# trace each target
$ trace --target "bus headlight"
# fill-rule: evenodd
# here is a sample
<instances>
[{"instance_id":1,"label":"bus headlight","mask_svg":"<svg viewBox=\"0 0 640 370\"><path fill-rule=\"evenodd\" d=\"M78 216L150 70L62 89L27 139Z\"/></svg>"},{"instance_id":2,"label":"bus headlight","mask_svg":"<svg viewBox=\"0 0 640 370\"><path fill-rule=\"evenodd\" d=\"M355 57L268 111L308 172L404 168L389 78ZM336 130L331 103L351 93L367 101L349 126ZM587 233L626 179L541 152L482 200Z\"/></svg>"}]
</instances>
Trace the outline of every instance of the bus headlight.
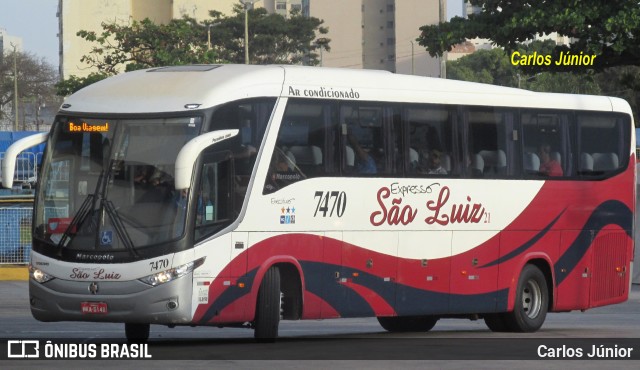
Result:
<instances>
[{"instance_id":1,"label":"bus headlight","mask_svg":"<svg viewBox=\"0 0 640 370\"><path fill-rule=\"evenodd\" d=\"M29 265L29 269L30 277L34 280L39 283L44 283L53 279L54 277L35 267L31 265Z\"/></svg>"},{"instance_id":2,"label":"bus headlight","mask_svg":"<svg viewBox=\"0 0 640 370\"><path fill-rule=\"evenodd\" d=\"M156 286L172 281L185 275L191 272L204 263L205 257L199 259L177 267L150 275L140 279L139 280L143 282L152 286Z\"/></svg>"}]
</instances>

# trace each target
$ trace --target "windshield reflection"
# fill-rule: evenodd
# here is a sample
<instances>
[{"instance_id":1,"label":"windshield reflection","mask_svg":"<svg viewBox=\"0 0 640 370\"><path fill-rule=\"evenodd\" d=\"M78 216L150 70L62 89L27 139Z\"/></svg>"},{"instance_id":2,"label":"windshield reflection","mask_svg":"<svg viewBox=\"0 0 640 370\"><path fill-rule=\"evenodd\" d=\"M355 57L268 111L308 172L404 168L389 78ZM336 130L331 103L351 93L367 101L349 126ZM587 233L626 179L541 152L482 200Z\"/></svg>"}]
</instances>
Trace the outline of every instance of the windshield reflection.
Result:
<instances>
[{"instance_id":1,"label":"windshield reflection","mask_svg":"<svg viewBox=\"0 0 640 370\"><path fill-rule=\"evenodd\" d=\"M127 250L135 257L136 248L165 242L182 237L186 213L180 209L181 194L174 190L174 164L177 153L186 142L199 134L201 123L198 117L111 121L95 119L62 118L58 119L52 131L52 150L48 151L43 164L43 176L36 211L36 226L35 237L69 249L110 251Z\"/></svg>"}]
</instances>

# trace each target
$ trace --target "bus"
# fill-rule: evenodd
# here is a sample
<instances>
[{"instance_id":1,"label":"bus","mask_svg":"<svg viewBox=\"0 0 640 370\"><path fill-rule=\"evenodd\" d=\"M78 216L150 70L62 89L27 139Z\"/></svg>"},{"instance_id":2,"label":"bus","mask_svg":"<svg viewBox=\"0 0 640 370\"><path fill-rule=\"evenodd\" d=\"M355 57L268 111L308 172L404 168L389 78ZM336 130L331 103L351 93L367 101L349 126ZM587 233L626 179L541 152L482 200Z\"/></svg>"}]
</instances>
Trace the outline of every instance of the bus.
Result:
<instances>
[{"instance_id":1,"label":"bus","mask_svg":"<svg viewBox=\"0 0 640 370\"><path fill-rule=\"evenodd\" d=\"M635 209L635 135L631 109L624 100L608 97L540 93L504 87L375 71L294 66L194 65L161 67L120 74L80 90L65 100L49 132L31 136L10 147L3 163L3 184L11 185L12 159L23 149L46 141L35 201L28 301L33 315L39 321L123 322L128 341L147 341L151 324L253 328L256 340L275 341L280 320L376 317L383 328L390 332L430 331L440 318L483 319L492 332L534 332L542 326L548 312L567 312L627 301L633 264L633 225Z\"/></svg>"}]
</instances>

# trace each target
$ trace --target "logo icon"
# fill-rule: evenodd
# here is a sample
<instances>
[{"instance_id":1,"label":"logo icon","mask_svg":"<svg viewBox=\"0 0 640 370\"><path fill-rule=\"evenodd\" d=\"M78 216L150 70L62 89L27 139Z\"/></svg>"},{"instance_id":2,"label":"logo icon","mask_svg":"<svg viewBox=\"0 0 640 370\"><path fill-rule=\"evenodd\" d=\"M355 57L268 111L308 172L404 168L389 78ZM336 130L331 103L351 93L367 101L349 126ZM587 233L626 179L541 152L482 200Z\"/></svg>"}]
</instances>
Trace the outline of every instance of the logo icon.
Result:
<instances>
[{"instance_id":1,"label":"logo icon","mask_svg":"<svg viewBox=\"0 0 640 370\"><path fill-rule=\"evenodd\" d=\"M7 343L8 358L39 358L39 340L9 340Z\"/></svg>"},{"instance_id":2,"label":"logo icon","mask_svg":"<svg viewBox=\"0 0 640 370\"><path fill-rule=\"evenodd\" d=\"M99 289L98 284L96 282L92 282L89 286L88 289L91 294L96 295Z\"/></svg>"},{"instance_id":3,"label":"logo icon","mask_svg":"<svg viewBox=\"0 0 640 370\"><path fill-rule=\"evenodd\" d=\"M113 237L113 232L110 230L106 230L108 231L102 231L101 233L100 240L100 244L103 246L108 246L112 245Z\"/></svg>"},{"instance_id":4,"label":"logo icon","mask_svg":"<svg viewBox=\"0 0 640 370\"><path fill-rule=\"evenodd\" d=\"M280 218L280 224L295 224L295 207L283 207L279 210L281 211Z\"/></svg>"}]
</instances>

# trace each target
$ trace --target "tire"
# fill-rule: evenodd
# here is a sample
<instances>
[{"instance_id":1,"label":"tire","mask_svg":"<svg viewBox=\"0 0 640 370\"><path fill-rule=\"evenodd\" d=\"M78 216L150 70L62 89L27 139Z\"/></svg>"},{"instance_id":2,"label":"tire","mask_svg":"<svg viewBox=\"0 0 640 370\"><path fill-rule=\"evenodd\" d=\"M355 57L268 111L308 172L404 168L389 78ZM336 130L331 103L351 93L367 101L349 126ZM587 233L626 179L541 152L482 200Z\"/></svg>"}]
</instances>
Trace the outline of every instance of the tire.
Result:
<instances>
[{"instance_id":1,"label":"tire","mask_svg":"<svg viewBox=\"0 0 640 370\"><path fill-rule=\"evenodd\" d=\"M274 342L278 335L278 327L280 319L281 302L280 283L280 274L277 267L271 267L265 274L261 283L258 294L256 310L256 314L254 322L254 336L257 341L262 342Z\"/></svg>"},{"instance_id":2,"label":"tire","mask_svg":"<svg viewBox=\"0 0 640 370\"><path fill-rule=\"evenodd\" d=\"M485 323L490 330L494 332L505 332L509 331L509 327L506 322L505 313L496 313L494 314L488 314L484 316Z\"/></svg>"},{"instance_id":3,"label":"tire","mask_svg":"<svg viewBox=\"0 0 640 370\"><path fill-rule=\"evenodd\" d=\"M150 330L150 324L143 324L125 323L125 332L128 343L145 343L148 341Z\"/></svg>"},{"instance_id":4,"label":"tire","mask_svg":"<svg viewBox=\"0 0 640 370\"><path fill-rule=\"evenodd\" d=\"M384 329L390 332L426 332L431 330L435 325L439 319L439 317L433 316L401 316L399 317L377 317L380 324Z\"/></svg>"},{"instance_id":5,"label":"tire","mask_svg":"<svg viewBox=\"0 0 640 370\"><path fill-rule=\"evenodd\" d=\"M517 287L514 307L514 311L505 314L505 322L509 330L515 332L533 332L538 330L543 324L545 320L548 308L549 300L548 288L544 274L534 265L529 264L524 267L519 278Z\"/></svg>"}]
</instances>

